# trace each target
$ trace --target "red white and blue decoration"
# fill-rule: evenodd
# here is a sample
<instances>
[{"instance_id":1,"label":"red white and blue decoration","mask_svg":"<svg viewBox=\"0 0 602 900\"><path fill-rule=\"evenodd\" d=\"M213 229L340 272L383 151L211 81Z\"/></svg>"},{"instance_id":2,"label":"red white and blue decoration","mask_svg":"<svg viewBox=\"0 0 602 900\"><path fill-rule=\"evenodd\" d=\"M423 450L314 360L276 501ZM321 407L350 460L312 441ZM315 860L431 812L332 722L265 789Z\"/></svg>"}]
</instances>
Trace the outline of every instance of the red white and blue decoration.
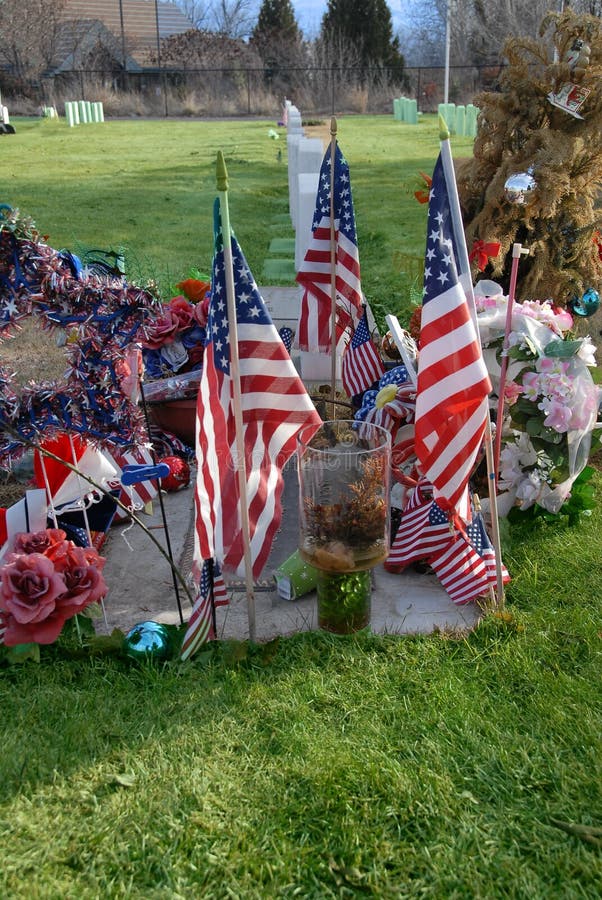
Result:
<instances>
[{"instance_id":1,"label":"red white and blue decoration","mask_svg":"<svg viewBox=\"0 0 602 900\"><path fill-rule=\"evenodd\" d=\"M0 369L0 460L14 459L29 445L64 431L84 436L94 442L124 448L138 445L144 437L144 424L141 413L125 392L121 382L130 374L123 371L126 351L144 332L144 327L152 321L158 302L150 292L127 284L122 277L105 277L86 272L75 255L54 250L43 241L31 220L19 216L18 210L3 210L0 214L0 339L11 337L19 327L19 320L34 315L44 330L67 329L72 340L67 344L68 371L65 383L47 382L29 385L21 392L16 391L14 375L5 369Z\"/></svg>"}]
</instances>

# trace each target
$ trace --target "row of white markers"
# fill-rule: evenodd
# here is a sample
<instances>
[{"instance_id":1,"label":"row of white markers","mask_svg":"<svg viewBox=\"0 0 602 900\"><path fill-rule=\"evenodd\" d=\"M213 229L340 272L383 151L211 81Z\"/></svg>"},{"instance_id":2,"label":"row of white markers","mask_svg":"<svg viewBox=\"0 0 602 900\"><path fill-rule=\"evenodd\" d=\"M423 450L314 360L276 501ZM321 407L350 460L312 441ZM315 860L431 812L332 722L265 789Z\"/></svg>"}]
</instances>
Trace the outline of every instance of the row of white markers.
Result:
<instances>
[{"instance_id":1,"label":"row of white markers","mask_svg":"<svg viewBox=\"0 0 602 900\"><path fill-rule=\"evenodd\" d=\"M93 102L82 100L77 101L65 101L65 116L69 127L73 127L80 124L95 123L100 123L104 122L104 112L102 102Z\"/></svg>"}]
</instances>

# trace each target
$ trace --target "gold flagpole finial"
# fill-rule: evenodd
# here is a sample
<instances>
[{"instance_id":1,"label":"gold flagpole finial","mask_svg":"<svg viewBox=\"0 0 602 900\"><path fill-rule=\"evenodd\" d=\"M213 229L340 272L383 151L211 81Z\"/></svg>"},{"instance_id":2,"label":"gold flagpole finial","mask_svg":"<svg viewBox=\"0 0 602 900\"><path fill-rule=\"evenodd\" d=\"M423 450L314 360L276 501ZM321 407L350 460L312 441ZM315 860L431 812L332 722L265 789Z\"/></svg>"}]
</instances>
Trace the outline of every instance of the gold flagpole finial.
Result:
<instances>
[{"instance_id":1,"label":"gold flagpole finial","mask_svg":"<svg viewBox=\"0 0 602 900\"><path fill-rule=\"evenodd\" d=\"M330 129L330 133L332 137L335 137L337 133L337 122L336 117L332 116L331 118Z\"/></svg>"},{"instance_id":2,"label":"gold flagpole finial","mask_svg":"<svg viewBox=\"0 0 602 900\"><path fill-rule=\"evenodd\" d=\"M440 112L438 117L439 129L439 137L441 141L448 140L450 137L450 133L446 122L444 118Z\"/></svg>"}]
</instances>

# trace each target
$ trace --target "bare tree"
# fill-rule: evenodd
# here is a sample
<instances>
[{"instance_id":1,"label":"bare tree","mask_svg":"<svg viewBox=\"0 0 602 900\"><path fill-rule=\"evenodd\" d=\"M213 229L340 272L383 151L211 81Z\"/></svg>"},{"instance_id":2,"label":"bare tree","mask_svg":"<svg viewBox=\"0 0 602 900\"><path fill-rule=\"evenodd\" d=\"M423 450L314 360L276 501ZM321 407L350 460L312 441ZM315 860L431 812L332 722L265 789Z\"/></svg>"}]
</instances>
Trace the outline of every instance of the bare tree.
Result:
<instances>
[{"instance_id":1,"label":"bare tree","mask_svg":"<svg viewBox=\"0 0 602 900\"><path fill-rule=\"evenodd\" d=\"M60 28L64 0L4 0L0 4L0 62L18 82L26 83L35 80L50 66L56 51L57 39Z\"/></svg>"},{"instance_id":2,"label":"bare tree","mask_svg":"<svg viewBox=\"0 0 602 900\"><path fill-rule=\"evenodd\" d=\"M232 38L248 37L257 19L259 0L175 0L178 6L191 22L194 28L222 33Z\"/></svg>"},{"instance_id":3,"label":"bare tree","mask_svg":"<svg viewBox=\"0 0 602 900\"><path fill-rule=\"evenodd\" d=\"M178 0L177 4L195 28L200 29L206 28L210 21L211 15L211 4L202 0Z\"/></svg>"},{"instance_id":4,"label":"bare tree","mask_svg":"<svg viewBox=\"0 0 602 900\"><path fill-rule=\"evenodd\" d=\"M408 61L415 65L442 65L444 61L446 22L449 7L450 27L450 58L452 65L469 65L493 63L499 61L503 45L508 37L520 35L536 38L541 20L550 7L550 0L467 0L438 0L425 4L419 0L409 0L406 12L406 23L402 31L401 45ZM587 2L602 5L602 0L583 0Z\"/></svg>"},{"instance_id":5,"label":"bare tree","mask_svg":"<svg viewBox=\"0 0 602 900\"><path fill-rule=\"evenodd\" d=\"M258 9L258 0L214 0L211 10L210 23L213 29L232 38L244 38L248 37L257 19Z\"/></svg>"}]
</instances>

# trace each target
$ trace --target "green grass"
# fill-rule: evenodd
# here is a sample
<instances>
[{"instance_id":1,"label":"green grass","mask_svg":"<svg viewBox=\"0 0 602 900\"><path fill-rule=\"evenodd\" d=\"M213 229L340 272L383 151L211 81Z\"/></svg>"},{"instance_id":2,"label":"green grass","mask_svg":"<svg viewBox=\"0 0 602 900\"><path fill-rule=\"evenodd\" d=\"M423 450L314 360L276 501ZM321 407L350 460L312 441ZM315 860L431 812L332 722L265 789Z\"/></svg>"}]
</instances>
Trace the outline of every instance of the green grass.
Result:
<instances>
[{"instance_id":1,"label":"green grass","mask_svg":"<svg viewBox=\"0 0 602 900\"><path fill-rule=\"evenodd\" d=\"M602 850L552 826L551 819L602 826L601 704L602 622L602 511L598 508L575 529L515 525L504 558L512 574L506 613L490 616L467 638L445 635L420 638L363 635L337 639L324 634L300 634L263 647L218 643L186 665L137 665L110 658L72 659L47 647L40 663L0 668L0 898L325 898L365 896L384 898L598 898L602 881ZM6 200L34 217L54 246L126 244L164 273L209 266L211 248L210 221L215 151L222 146L230 173L231 217L252 267L258 271L286 202L286 170L277 166L266 123L115 123L71 134L50 122L17 122L17 136L1 141ZM438 149L434 125L404 126L387 119L343 119L339 124L340 143L350 162L364 279L375 300L407 303L391 260L395 251L421 252L425 214L403 182L431 164Z\"/></svg>"},{"instance_id":2,"label":"green grass","mask_svg":"<svg viewBox=\"0 0 602 900\"><path fill-rule=\"evenodd\" d=\"M274 237L289 238L294 232L281 220L288 209L288 186L285 131L278 143L267 136L274 123L267 121L115 121L69 129L63 121L14 119L16 134L1 140L3 181L0 199L33 217L53 248L126 246L133 275L156 277L166 291L193 266L208 271L212 255L212 205L216 194L215 163L218 149L224 153L229 175L230 220L257 280L262 283L263 265ZM436 117L425 117L418 126L408 126L383 116L341 118L338 123L339 143L350 165L364 291L376 310L405 313L409 310L409 280L400 277L397 253L423 254L427 209L414 200L411 187L420 170L431 172L438 150ZM472 141L462 138L453 143L457 157L470 153Z\"/></svg>"}]
</instances>

